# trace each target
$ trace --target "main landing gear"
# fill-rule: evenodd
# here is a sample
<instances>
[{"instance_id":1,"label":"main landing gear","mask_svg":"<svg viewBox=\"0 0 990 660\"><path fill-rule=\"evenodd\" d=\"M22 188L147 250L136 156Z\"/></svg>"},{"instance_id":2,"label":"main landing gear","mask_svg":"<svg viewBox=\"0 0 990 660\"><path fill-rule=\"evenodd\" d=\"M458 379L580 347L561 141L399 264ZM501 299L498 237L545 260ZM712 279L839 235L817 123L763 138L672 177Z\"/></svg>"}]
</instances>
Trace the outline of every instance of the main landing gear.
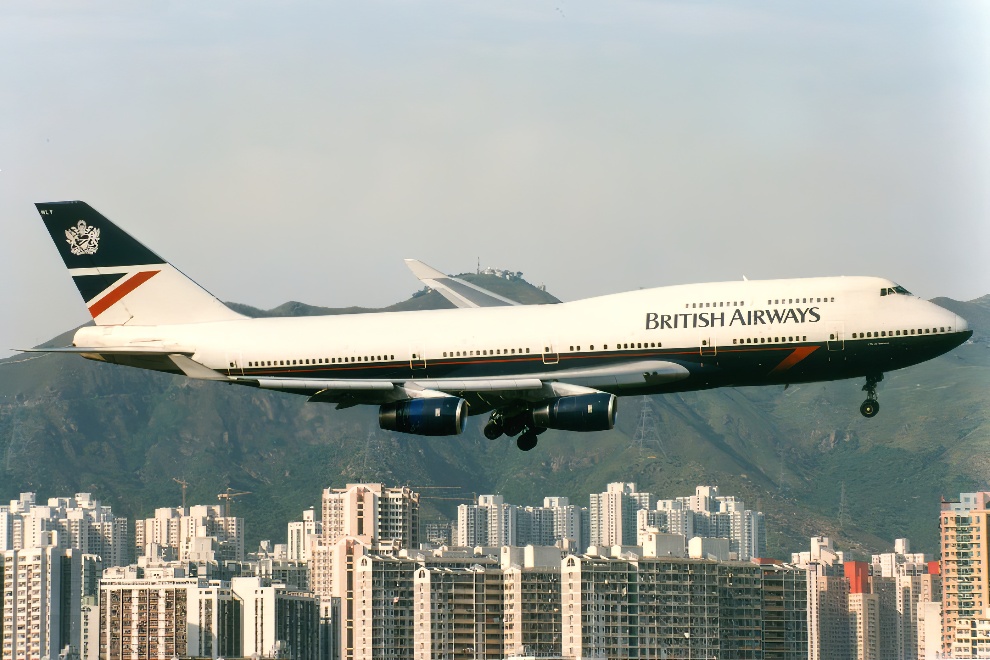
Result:
<instances>
[{"instance_id":1,"label":"main landing gear","mask_svg":"<svg viewBox=\"0 0 990 660\"><path fill-rule=\"evenodd\" d=\"M499 411L494 411L486 424L483 431L486 438L493 440L497 439L503 435L513 437L518 435L516 442L519 449L523 451L529 451L536 447L538 440L537 436L545 431L545 428L533 427L527 424L524 413L508 418Z\"/></svg>"},{"instance_id":2,"label":"main landing gear","mask_svg":"<svg viewBox=\"0 0 990 660\"><path fill-rule=\"evenodd\" d=\"M861 404L860 411L863 416L868 418L872 418L879 412L880 406L877 398L876 385L883 380L883 373L867 376L867 382L862 388L867 394L867 399Z\"/></svg>"}]
</instances>

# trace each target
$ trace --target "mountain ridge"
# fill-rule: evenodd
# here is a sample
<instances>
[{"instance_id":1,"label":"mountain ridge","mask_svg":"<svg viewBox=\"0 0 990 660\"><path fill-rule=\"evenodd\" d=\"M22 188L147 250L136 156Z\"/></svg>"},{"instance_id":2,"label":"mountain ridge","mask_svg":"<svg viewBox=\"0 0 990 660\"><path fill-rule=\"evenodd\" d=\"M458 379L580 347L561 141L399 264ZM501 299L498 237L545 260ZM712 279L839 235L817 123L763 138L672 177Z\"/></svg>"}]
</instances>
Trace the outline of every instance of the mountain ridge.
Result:
<instances>
[{"instance_id":1,"label":"mountain ridge","mask_svg":"<svg viewBox=\"0 0 990 660\"><path fill-rule=\"evenodd\" d=\"M0 500L33 489L42 499L87 491L129 518L151 516L155 507L179 506L178 478L189 482L188 502L211 503L226 486L253 493L234 503L234 514L245 517L248 541L285 538L285 524L318 503L322 489L365 479L416 486L456 486L456 496L500 491L512 504L539 505L543 496L563 495L584 506L589 492L601 492L609 481L636 481L640 489L667 498L690 494L698 484L713 484L767 513L770 553L786 559L789 552L805 549L809 536L824 534L837 538L841 547L860 555L890 547L894 537L908 536L919 551L936 552L938 498L988 486L990 474L990 421L988 417L990 295L971 301L935 300L970 321L974 338L947 355L909 369L889 373L879 389L884 410L872 421L858 414L861 382L843 381L778 388L739 388L622 399L616 431L590 434L547 432L534 452L520 453L510 441L486 441L480 432L481 419L473 418L463 436L425 439L379 431L374 409L338 410L290 395L202 382L55 355L0 359ZM459 276L513 299L551 303L557 299L525 282L467 273ZM230 304L247 315L304 315L366 311L359 307L337 310L290 302L268 311ZM380 311L450 307L440 295L426 289ZM424 490L424 518L452 513L456 503L434 499ZM656 432L636 441L644 406L657 421ZM72 335L65 332L48 345L69 344ZM838 508L843 490L847 500L841 521Z\"/></svg>"}]
</instances>

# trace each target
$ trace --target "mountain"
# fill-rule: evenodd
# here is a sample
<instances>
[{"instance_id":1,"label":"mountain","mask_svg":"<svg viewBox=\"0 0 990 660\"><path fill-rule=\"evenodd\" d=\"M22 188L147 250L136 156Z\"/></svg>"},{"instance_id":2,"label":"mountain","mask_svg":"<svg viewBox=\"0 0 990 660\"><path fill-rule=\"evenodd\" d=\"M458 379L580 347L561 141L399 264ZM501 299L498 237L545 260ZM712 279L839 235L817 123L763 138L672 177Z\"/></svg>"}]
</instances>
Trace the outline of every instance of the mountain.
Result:
<instances>
[{"instance_id":1,"label":"mountain","mask_svg":"<svg viewBox=\"0 0 990 660\"><path fill-rule=\"evenodd\" d=\"M234 502L232 512L246 519L248 546L263 538L284 541L286 521L299 519L303 509L318 505L322 489L364 480L423 487L425 518L453 515L457 503L480 493L501 493L512 503L538 505L546 495L564 495L581 504L611 481L629 481L664 498L690 494L697 484L713 484L767 513L769 552L779 558L806 547L810 535L828 534L842 547L861 556L890 548L895 537L910 537L915 550L936 553L939 499L990 485L990 295L973 301L935 300L970 321L974 339L947 355L909 369L888 374L878 390L883 411L871 421L859 416L862 382L846 381L781 388L747 388L621 399L616 431L584 434L548 431L533 452L521 453L510 440L487 441L480 432L484 417L472 419L462 437L428 438L388 433L377 428L377 410L369 406L340 410L294 396L112 366L63 355L17 356L0 361L0 501L34 490L41 499L88 491L125 517L151 516L156 507L179 506L182 492L174 477L189 482L188 503L212 503L226 487L251 492ZM551 295L523 281L471 274L458 276L522 302L555 302ZM269 311L231 305L249 315L303 315L383 310L317 308L294 302ZM387 310L449 307L439 294L424 290ZM51 340L51 346L69 343L71 332Z\"/></svg>"}]
</instances>

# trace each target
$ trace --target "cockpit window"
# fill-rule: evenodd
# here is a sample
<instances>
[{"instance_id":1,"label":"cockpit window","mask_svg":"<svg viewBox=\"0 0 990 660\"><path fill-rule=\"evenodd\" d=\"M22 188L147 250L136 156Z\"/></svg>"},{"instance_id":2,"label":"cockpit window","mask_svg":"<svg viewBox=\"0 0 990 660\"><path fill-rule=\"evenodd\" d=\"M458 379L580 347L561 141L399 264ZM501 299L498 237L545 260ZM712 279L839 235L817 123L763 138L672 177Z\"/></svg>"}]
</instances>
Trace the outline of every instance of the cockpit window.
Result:
<instances>
[{"instance_id":1,"label":"cockpit window","mask_svg":"<svg viewBox=\"0 0 990 660\"><path fill-rule=\"evenodd\" d=\"M880 294L881 296L901 294L902 295L913 295L903 287L898 285L893 286L895 287L890 287L882 288Z\"/></svg>"}]
</instances>

